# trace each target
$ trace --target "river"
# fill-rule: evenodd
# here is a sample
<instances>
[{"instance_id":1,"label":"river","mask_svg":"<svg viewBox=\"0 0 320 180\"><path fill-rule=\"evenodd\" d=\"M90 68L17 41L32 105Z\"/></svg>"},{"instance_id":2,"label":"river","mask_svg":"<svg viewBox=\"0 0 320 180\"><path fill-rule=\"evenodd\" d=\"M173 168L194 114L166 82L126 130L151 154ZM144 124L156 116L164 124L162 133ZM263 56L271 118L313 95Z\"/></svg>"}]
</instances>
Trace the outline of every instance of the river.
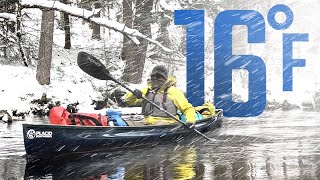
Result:
<instances>
[{"instance_id":1,"label":"river","mask_svg":"<svg viewBox=\"0 0 320 180\"><path fill-rule=\"evenodd\" d=\"M278 179L320 179L320 112L288 111L276 111L274 112L265 112L258 117L246 118L224 118L222 127L206 135L215 139L216 143L207 143L199 142L186 144L161 145L151 148L143 148L113 153L90 154L79 158L68 160L60 159L37 162L27 162L23 145L22 128L22 123L47 123L47 119L36 118L25 121L17 121L10 125L0 122L0 179L6 180L21 179L76 179L80 180L125 179L203 179L211 180L216 179Z\"/></svg>"}]
</instances>

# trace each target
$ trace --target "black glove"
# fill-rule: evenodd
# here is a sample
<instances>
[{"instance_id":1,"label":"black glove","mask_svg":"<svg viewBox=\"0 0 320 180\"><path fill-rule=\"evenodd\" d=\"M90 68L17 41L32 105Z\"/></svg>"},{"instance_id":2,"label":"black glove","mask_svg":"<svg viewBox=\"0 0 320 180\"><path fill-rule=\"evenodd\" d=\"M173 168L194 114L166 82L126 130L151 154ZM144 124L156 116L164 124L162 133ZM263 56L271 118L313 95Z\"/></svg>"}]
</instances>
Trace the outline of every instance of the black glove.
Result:
<instances>
[{"instance_id":1,"label":"black glove","mask_svg":"<svg viewBox=\"0 0 320 180\"><path fill-rule=\"evenodd\" d=\"M139 99L142 98L142 92L140 90L136 89L133 91L133 95Z\"/></svg>"},{"instance_id":2,"label":"black glove","mask_svg":"<svg viewBox=\"0 0 320 180\"><path fill-rule=\"evenodd\" d=\"M125 95L127 93L118 89L116 89L113 93L112 92L110 96L113 97L121 97Z\"/></svg>"}]
</instances>

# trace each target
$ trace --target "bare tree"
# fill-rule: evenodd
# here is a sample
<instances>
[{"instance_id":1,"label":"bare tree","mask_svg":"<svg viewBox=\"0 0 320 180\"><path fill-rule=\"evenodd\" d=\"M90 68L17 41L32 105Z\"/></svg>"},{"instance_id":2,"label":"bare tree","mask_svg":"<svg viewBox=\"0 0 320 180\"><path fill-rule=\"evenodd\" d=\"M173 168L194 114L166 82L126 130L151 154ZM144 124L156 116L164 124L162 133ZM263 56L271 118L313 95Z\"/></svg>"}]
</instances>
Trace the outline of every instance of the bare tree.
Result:
<instances>
[{"instance_id":1,"label":"bare tree","mask_svg":"<svg viewBox=\"0 0 320 180\"><path fill-rule=\"evenodd\" d=\"M15 32L15 22L14 22L7 20L3 20L5 21L0 21L0 39L1 47L0 45L1 50L3 53L3 57L8 58L9 58L8 53L9 46L12 46L15 42L10 41L9 39ZM0 12L13 13L15 13L16 6L16 2L11 0L3 1L5 0L0 0ZM13 39L12 37L11 39Z\"/></svg>"},{"instance_id":2,"label":"bare tree","mask_svg":"<svg viewBox=\"0 0 320 180\"><path fill-rule=\"evenodd\" d=\"M132 28L133 26L133 6L132 8L133 3L132 0L123 0L123 4L122 2L123 8L123 22L127 27ZM132 58L132 54L134 54L134 52L132 48L131 48L134 44L129 37L124 35L123 38L123 43L122 52L121 54L122 60L126 61L129 64L130 59ZM129 77L132 73L133 69L129 69L130 66L126 65L125 72L128 73L124 76L123 77L124 80L129 81L130 81Z\"/></svg>"},{"instance_id":3,"label":"bare tree","mask_svg":"<svg viewBox=\"0 0 320 180\"><path fill-rule=\"evenodd\" d=\"M161 12L160 15L160 34L159 32L160 36L157 39L160 43L166 46L170 47L170 41L168 29L167 29L170 24L171 20L172 19L170 19L165 16L165 12ZM160 50L159 47L158 49Z\"/></svg>"},{"instance_id":4,"label":"bare tree","mask_svg":"<svg viewBox=\"0 0 320 180\"><path fill-rule=\"evenodd\" d=\"M65 33L65 44L64 48L66 49L70 49L71 47L71 34L70 25L69 14L67 13L63 13L63 25ZM69 3L68 0L63 0L61 1L65 4L68 4Z\"/></svg>"},{"instance_id":5,"label":"bare tree","mask_svg":"<svg viewBox=\"0 0 320 180\"><path fill-rule=\"evenodd\" d=\"M124 40L122 52L122 58L125 62L125 67L122 79L125 81L133 83L139 83L141 82L143 70L145 62L148 45L148 43L145 39L139 38L140 44L134 44L124 36ZM135 14L132 13L132 0L123 1L123 18L126 25L132 24L132 27L135 28L147 36L150 36L151 32L151 27L150 29L152 13L151 12L153 4L153 0L136 0L135 7ZM131 21L130 19L131 16Z\"/></svg>"},{"instance_id":6,"label":"bare tree","mask_svg":"<svg viewBox=\"0 0 320 180\"><path fill-rule=\"evenodd\" d=\"M156 24L157 22L159 26L158 33L159 34L156 39L158 41L165 46L168 47L172 48L172 45L170 40L168 28L170 24L173 20L173 12L167 11L166 9L162 10L160 6L159 7L160 1L158 0L155 1L155 6L154 17ZM150 56L149 54L149 58L154 59L166 59L168 58L166 53L162 53L164 52L158 46L154 46L149 50L151 54Z\"/></svg>"},{"instance_id":7,"label":"bare tree","mask_svg":"<svg viewBox=\"0 0 320 180\"><path fill-rule=\"evenodd\" d=\"M100 32L100 25L96 23L93 22L92 25L92 31L93 29L92 33L92 37L93 39L97 39L99 40L101 39ZM95 3L94 6L96 8L101 8L101 4L99 3ZM95 13L95 17L100 17L101 15L101 11L99 11L96 15Z\"/></svg>"},{"instance_id":8,"label":"bare tree","mask_svg":"<svg viewBox=\"0 0 320 180\"><path fill-rule=\"evenodd\" d=\"M26 67L28 67L27 58L26 58L24 50L22 46L22 39L21 30L22 32L21 27L21 16L22 18L21 11L21 5L19 2L18 7L16 19L16 35L18 39L18 43L19 49L23 62Z\"/></svg>"},{"instance_id":9,"label":"bare tree","mask_svg":"<svg viewBox=\"0 0 320 180\"><path fill-rule=\"evenodd\" d=\"M53 34L54 26L54 10L51 10L45 9L42 11L42 15L41 32L40 36L39 55L38 53L39 58L37 68L36 78L40 85L50 84L50 73L52 57Z\"/></svg>"}]
</instances>

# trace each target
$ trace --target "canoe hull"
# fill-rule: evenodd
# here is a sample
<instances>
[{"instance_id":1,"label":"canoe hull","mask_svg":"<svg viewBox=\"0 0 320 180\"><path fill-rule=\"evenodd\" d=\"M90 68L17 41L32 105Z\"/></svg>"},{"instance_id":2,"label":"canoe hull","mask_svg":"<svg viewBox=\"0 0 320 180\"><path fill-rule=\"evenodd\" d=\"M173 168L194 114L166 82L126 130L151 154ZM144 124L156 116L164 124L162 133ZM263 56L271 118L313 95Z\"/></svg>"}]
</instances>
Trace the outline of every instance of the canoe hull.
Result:
<instances>
[{"instance_id":1,"label":"canoe hull","mask_svg":"<svg viewBox=\"0 0 320 180\"><path fill-rule=\"evenodd\" d=\"M152 146L166 142L178 142L189 137L194 137L195 135L193 131L187 130L181 125L149 126L137 127L107 127L85 126L71 126L49 125L45 125L23 124L23 129L24 143L27 155L30 157L42 157L55 156L59 154L63 154L83 152L102 151L115 151L121 149L133 148L143 146ZM206 132L221 126L222 112L219 112L216 117L197 122L195 128L201 132Z\"/></svg>"}]
</instances>

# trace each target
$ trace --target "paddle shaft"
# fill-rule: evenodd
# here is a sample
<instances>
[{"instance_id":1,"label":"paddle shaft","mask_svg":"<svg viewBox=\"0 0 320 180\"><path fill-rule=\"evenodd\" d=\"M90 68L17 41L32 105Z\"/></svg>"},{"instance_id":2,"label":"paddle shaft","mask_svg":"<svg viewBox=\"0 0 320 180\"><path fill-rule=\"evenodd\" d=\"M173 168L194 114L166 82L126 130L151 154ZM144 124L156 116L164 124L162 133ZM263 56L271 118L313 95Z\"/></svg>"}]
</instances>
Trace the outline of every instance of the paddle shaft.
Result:
<instances>
[{"instance_id":1,"label":"paddle shaft","mask_svg":"<svg viewBox=\"0 0 320 180\"><path fill-rule=\"evenodd\" d=\"M183 125L185 127L190 130L192 130L206 139L212 141L216 141L208 137L196 129L194 128L189 128L191 127L184 122L179 119L178 118L167 111L153 102L146 98L142 96L142 99L148 102L160 110L164 112L169 116L179 123ZM110 76L109 75L109 79L115 82L120 85L127 90L132 93L134 92L134 91L124 84Z\"/></svg>"}]
</instances>

